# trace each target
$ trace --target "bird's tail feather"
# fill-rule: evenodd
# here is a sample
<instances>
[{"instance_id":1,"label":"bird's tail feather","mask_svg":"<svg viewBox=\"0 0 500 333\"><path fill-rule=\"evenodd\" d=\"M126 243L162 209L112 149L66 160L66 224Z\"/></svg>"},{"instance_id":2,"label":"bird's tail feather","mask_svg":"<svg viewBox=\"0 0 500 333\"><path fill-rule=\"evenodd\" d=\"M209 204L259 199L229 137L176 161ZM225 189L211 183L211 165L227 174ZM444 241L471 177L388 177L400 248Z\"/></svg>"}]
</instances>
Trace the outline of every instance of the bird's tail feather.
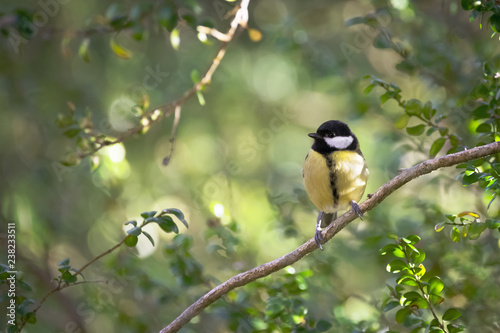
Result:
<instances>
[{"instance_id":1,"label":"bird's tail feather","mask_svg":"<svg viewBox=\"0 0 500 333\"><path fill-rule=\"evenodd\" d=\"M320 226L321 228L325 228L326 227L333 221L337 218L337 213L323 213Z\"/></svg>"}]
</instances>

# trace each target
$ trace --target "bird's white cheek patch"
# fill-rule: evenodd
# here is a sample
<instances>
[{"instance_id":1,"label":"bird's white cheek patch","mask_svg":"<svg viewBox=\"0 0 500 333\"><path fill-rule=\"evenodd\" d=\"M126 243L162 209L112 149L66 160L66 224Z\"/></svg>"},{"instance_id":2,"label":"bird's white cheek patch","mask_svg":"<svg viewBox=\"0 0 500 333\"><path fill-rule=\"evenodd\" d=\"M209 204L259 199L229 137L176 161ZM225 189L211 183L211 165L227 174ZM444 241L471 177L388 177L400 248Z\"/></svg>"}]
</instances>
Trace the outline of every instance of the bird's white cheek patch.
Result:
<instances>
[{"instance_id":1,"label":"bird's white cheek patch","mask_svg":"<svg viewBox=\"0 0 500 333\"><path fill-rule=\"evenodd\" d=\"M331 138L325 137L324 139L325 141L330 147L340 149L344 149L348 147L352 144L353 140L353 136L339 136Z\"/></svg>"}]
</instances>

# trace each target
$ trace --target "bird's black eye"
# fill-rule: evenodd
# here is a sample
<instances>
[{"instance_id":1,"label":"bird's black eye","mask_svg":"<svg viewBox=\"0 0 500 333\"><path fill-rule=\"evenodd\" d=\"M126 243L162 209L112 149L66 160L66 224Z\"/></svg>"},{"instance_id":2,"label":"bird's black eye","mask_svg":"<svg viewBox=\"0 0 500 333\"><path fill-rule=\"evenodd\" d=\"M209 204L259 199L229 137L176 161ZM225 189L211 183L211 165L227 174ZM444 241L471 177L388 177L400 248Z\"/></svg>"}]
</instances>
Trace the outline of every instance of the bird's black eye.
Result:
<instances>
[{"instance_id":1,"label":"bird's black eye","mask_svg":"<svg viewBox=\"0 0 500 333\"><path fill-rule=\"evenodd\" d=\"M330 138L334 137L334 134L333 133L329 133L328 132L327 137Z\"/></svg>"}]
</instances>

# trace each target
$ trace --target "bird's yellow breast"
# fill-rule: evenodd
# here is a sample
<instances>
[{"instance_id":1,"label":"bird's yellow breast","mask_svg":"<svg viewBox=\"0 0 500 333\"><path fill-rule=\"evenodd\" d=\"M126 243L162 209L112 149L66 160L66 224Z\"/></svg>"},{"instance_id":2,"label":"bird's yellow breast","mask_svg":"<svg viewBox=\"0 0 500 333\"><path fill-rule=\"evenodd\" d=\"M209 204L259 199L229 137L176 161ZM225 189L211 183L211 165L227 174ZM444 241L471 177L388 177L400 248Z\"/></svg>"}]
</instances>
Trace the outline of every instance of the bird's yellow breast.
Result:
<instances>
[{"instance_id":1,"label":"bird's yellow breast","mask_svg":"<svg viewBox=\"0 0 500 333\"><path fill-rule=\"evenodd\" d=\"M359 202L364 192L369 173L363 156L354 151L347 150L341 151L336 151L326 156L319 153L311 149L305 161L303 172L305 187L306 191L314 205L321 211L328 213L335 213L335 212L349 209L351 200Z\"/></svg>"}]
</instances>

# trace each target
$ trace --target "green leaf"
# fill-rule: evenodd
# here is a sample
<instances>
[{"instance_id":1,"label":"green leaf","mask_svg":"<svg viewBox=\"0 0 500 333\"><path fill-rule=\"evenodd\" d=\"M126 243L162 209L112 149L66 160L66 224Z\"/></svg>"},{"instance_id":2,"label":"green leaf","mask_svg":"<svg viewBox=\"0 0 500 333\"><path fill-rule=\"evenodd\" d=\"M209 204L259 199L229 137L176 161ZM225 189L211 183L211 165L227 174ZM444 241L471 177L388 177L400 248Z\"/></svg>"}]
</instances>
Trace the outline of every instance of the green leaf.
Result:
<instances>
[{"instance_id":1,"label":"green leaf","mask_svg":"<svg viewBox=\"0 0 500 333\"><path fill-rule=\"evenodd\" d=\"M399 278L398 278L396 282L397 284L404 285L414 286L418 286L418 283L417 283L415 278L411 276L403 276Z\"/></svg>"},{"instance_id":2,"label":"green leaf","mask_svg":"<svg viewBox=\"0 0 500 333\"><path fill-rule=\"evenodd\" d=\"M329 322L325 320L319 320L316 326L316 330L319 332L325 332L329 330L333 325Z\"/></svg>"},{"instance_id":3,"label":"green leaf","mask_svg":"<svg viewBox=\"0 0 500 333\"><path fill-rule=\"evenodd\" d=\"M482 119L490 118L489 110L489 106L487 105L482 105L478 107L473 111L474 118L475 120Z\"/></svg>"},{"instance_id":4,"label":"green leaf","mask_svg":"<svg viewBox=\"0 0 500 333\"><path fill-rule=\"evenodd\" d=\"M428 282L427 290L429 295L439 295L439 294L444 288L444 284L439 277L435 277L434 275Z\"/></svg>"},{"instance_id":5,"label":"green leaf","mask_svg":"<svg viewBox=\"0 0 500 333\"><path fill-rule=\"evenodd\" d=\"M457 147L459 142L460 141L462 140L457 136L453 134L452 133L449 137L450 141L450 143L453 147Z\"/></svg>"},{"instance_id":6,"label":"green leaf","mask_svg":"<svg viewBox=\"0 0 500 333\"><path fill-rule=\"evenodd\" d=\"M442 222L438 224L435 227L435 231L438 232L442 231L444 227L446 224L446 222Z\"/></svg>"},{"instance_id":7,"label":"green leaf","mask_svg":"<svg viewBox=\"0 0 500 333\"><path fill-rule=\"evenodd\" d=\"M472 223L470 226L468 238L471 240L477 240L485 230L487 227L485 223Z\"/></svg>"},{"instance_id":8,"label":"green leaf","mask_svg":"<svg viewBox=\"0 0 500 333\"><path fill-rule=\"evenodd\" d=\"M452 324L448 324L447 327L449 333L456 333L463 332L465 329L465 327L461 325Z\"/></svg>"},{"instance_id":9,"label":"green leaf","mask_svg":"<svg viewBox=\"0 0 500 333\"><path fill-rule=\"evenodd\" d=\"M403 251L402 250L401 246L394 244L388 244L381 249L380 252L381 255L385 255L389 253L392 254L397 257L404 258L405 258L405 255Z\"/></svg>"},{"instance_id":10,"label":"green leaf","mask_svg":"<svg viewBox=\"0 0 500 333\"><path fill-rule=\"evenodd\" d=\"M126 60L130 59L132 55L131 51L119 46L113 38L110 39L110 44L111 48L116 55L121 58Z\"/></svg>"},{"instance_id":11,"label":"green leaf","mask_svg":"<svg viewBox=\"0 0 500 333\"><path fill-rule=\"evenodd\" d=\"M155 244L153 239L151 235L145 231L142 231L142 235L143 234L146 236L153 246L155 246Z\"/></svg>"},{"instance_id":12,"label":"green leaf","mask_svg":"<svg viewBox=\"0 0 500 333\"><path fill-rule=\"evenodd\" d=\"M499 227L500 227L500 221L496 220L487 219L485 222L485 225L490 229L495 229Z\"/></svg>"},{"instance_id":13,"label":"green leaf","mask_svg":"<svg viewBox=\"0 0 500 333\"><path fill-rule=\"evenodd\" d=\"M408 124L410 117L410 116L405 113L406 114L402 114L398 120L394 124L397 129L401 129L405 128Z\"/></svg>"},{"instance_id":14,"label":"green leaf","mask_svg":"<svg viewBox=\"0 0 500 333\"><path fill-rule=\"evenodd\" d=\"M395 259L388 264L386 268L388 272L397 273L408 268L407 264L401 260L399 259Z\"/></svg>"},{"instance_id":15,"label":"green leaf","mask_svg":"<svg viewBox=\"0 0 500 333\"><path fill-rule=\"evenodd\" d=\"M159 220L158 222L157 222L161 229L168 233L173 232L174 232L178 235L179 231L177 226L170 216L162 216Z\"/></svg>"},{"instance_id":16,"label":"green leaf","mask_svg":"<svg viewBox=\"0 0 500 333\"><path fill-rule=\"evenodd\" d=\"M399 238L396 234L390 233L386 235L387 238L395 240L398 240Z\"/></svg>"},{"instance_id":17,"label":"green leaf","mask_svg":"<svg viewBox=\"0 0 500 333\"><path fill-rule=\"evenodd\" d=\"M395 68L400 71L411 74L412 73L414 72L416 68L415 65L406 59L400 62L401 63L396 64Z\"/></svg>"},{"instance_id":18,"label":"green leaf","mask_svg":"<svg viewBox=\"0 0 500 333\"><path fill-rule=\"evenodd\" d=\"M90 38L84 38L81 43L78 52L79 55L85 62L90 63L90 59L88 51L88 49L90 42Z\"/></svg>"},{"instance_id":19,"label":"green leaf","mask_svg":"<svg viewBox=\"0 0 500 333\"><path fill-rule=\"evenodd\" d=\"M444 298L440 296L434 294L429 296L429 301L430 301L432 305L439 305L444 302Z\"/></svg>"},{"instance_id":20,"label":"green leaf","mask_svg":"<svg viewBox=\"0 0 500 333\"><path fill-rule=\"evenodd\" d=\"M420 101L415 99L410 99L406 104L406 112L410 115L418 116L419 115L422 113L422 105Z\"/></svg>"},{"instance_id":21,"label":"green leaf","mask_svg":"<svg viewBox=\"0 0 500 333\"><path fill-rule=\"evenodd\" d=\"M432 145L430 149L430 155L431 157L435 157L443 147L446 140L445 138L441 137L442 138L438 138Z\"/></svg>"},{"instance_id":22,"label":"green leaf","mask_svg":"<svg viewBox=\"0 0 500 333\"><path fill-rule=\"evenodd\" d=\"M58 263L58 266L65 266L69 265L70 259L68 258L66 258L62 260Z\"/></svg>"},{"instance_id":23,"label":"green leaf","mask_svg":"<svg viewBox=\"0 0 500 333\"><path fill-rule=\"evenodd\" d=\"M36 318L36 314L33 312L28 312L26 315L26 322L30 324L36 324L37 320Z\"/></svg>"},{"instance_id":24,"label":"green leaf","mask_svg":"<svg viewBox=\"0 0 500 333\"><path fill-rule=\"evenodd\" d=\"M420 293L413 291L412 291L405 293L403 296L406 300L411 301L412 301L423 298L423 296L419 294Z\"/></svg>"},{"instance_id":25,"label":"green leaf","mask_svg":"<svg viewBox=\"0 0 500 333\"><path fill-rule=\"evenodd\" d=\"M453 242L459 242L460 240L460 233L459 229L455 226L454 225L450 231L450 238L451 238Z\"/></svg>"},{"instance_id":26,"label":"green leaf","mask_svg":"<svg viewBox=\"0 0 500 333\"><path fill-rule=\"evenodd\" d=\"M130 235L134 236L138 236L142 233L142 229L139 227L135 227L129 230L127 230L127 233Z\"/></svg>"},{"instance_id":27,"label":"green leaf","mask_svg":"<svg viewBox=\"0 0 500 333\"><path fill-rule=\"evenodd\" d=\"M202 92L200 91L202 90L197 90L196 93L198 100L199 104L202 106L204 106L206 103Z\"/></svg>"},{"instance_id":28,"label":"green leaf","mask_svg":"<svg viewBox=\"0 0 500 333\"><path fill-rule=\"evenodd\" d=\"M347 27L359 24L363 24L367 22L367 18L365 17L355 17L350 19L346 21L345 22L345 26Z\"/></svg>"},{"instance_id":29,"label":"green leaf","mask_svg":"<svg viewBox=\"0 0 500 333\"><path fill-rule=\"evenodd\" d=\"M179 49L180 41L179 30L176 28L174 28L171 32L170 38L170 42L174 50L178 50Z\"/></svg>"},{"instance_id":30,"label":"green leaf","mask_svg":"<svg viewBox=\"0 0 500 333\"><path fill-rule=\"evenodd\" d=\"M69 284L69 283L73 283L77 281L77 277L69 272L70 271L66 271L64 272L63 272L61 277L63 281Z\"/></svg>"},{"instance_id":31,"label":"green leaf","mask_svg":"<svg viewBox=\"0 0 500 333\"><path fill-rule=\"evenodd\" d=\"M380 97L381 104L383 104L389 100L389 99L393 97L393 95L389 91L385 93Z\"/></svg>"},{"instance_id":32,"label":"green leaf","mask_svg":"<svg viewBox=\"0 0 500 333\"><path fill-rule=\"evenodd\" d=\"M427 119L430 120L434 114L435 113L435 109L432 108L432 103L429 101L427 101L424 105L422 109L423 116Z\"/></svg>"},{"instance_id":33,"label":"green leaf","mask_svg":"<svg viewBox=\"0 0 500 333\"><path fill-rule=\"evenodd\" d=\"M125 245L129 247L135 247L138 241L138 237L137 236L129 235L125 240Z\"/></svg>"},{"instance_id":34,"label":"green leaf","mask_svg":"<svg viewBox=\"0 0 500 333\"><path fill-rule=\"evenodd\" d=\"M197 69L193 69L191 72L191 79L193 83L199 83L201 81L201 77L199 71Z\"/></svg>"},{"instance_id":35,"label":"green leaf","mask_svg":"<svg viewBox=\"0 0 500 333\"><path fill-rule=\"evenodd\" d=\"M176 216L185 226L187 228L188 228L188 224L183 213L178 209L174 208L170 208L168 209L164 209L163 212L167 214L172 214Z\"/></svg>"},{"instance_id":36,"label":"green leaf","mask_svg":"<svg viewBox=\"0 0 500 333\"><path fill-rule=\"evenodd\" d=\"M460 317L461 315L460 311L454 308L449 308L451 309L446 310L442 318L445 321L451 321L456 319Z\"/></svg>"},{"instance_id":37,"label":"green leaf","mask_svg":"<svg viewBox=\"0 0 500 333\"><path fill-rule=\"evenodd\" d=\"M178 16L176 11L174 7L172 6L165 6L160 10L159 14L159 18L160 24L166 28L169 32L172 32L175 27L177 26L178 20Z\"/></svg>"},{"instance_id":38,"label":"green leaf","mask_svg":"<svg viewBox=\"0 0 500 333\"><path fill-rule=\"evenodd\" d=\"M413 127L410 127L406 128L406 130L408 134L413 136L417 136L421 135L424 131L425 129L425 125L423 124L419 125Z\"/></svg>"},{"instance_id":39,"label":"green leaf","mask_svg":"<svg viewBox=\"0 0 500 333\"><path fill-rule=\"evenodd\" d=\"M419 249L419 253L412 253L412 257L411 255L414 264L419 264L424 261L426 256L424 251L421 249Z\"/></svg>"},{"instance_id":40,"label":"green leaf","mask_svg":"<svg viewBox=\"0 0 500 333\"><path fill-rule=\"evenodd\" d=\"M496 33L500 32L500 14L494 14L489 18L489 22L492 28Z\"/></svg>"},{"instance_id":41,"label":"green leaf","mask_svg":"<svg viewBox=\"0 0 500 333\"><path fill-rule=\"evenodd\" d=\"M476 132L479 133L487 133L491 132L492 128L490 124L488 123L482 123L476 128Z\"/></svg>"},{"instance_id":42,"label":"green leaf","mask_svg":"<svg viewBox=\"0 0 500 333\"><path fill-rule=\"evenodd\" d=\"M152 211L148 212L145 212L141 213L141 217L143 217L145 219L149 217L152 217L156 215L157 211Z\"/></svg>"},{"instance_id":43,"label":"green leaf","mask_svg":"<svg viewBox=\"0 0 500 333\"><path fill-rule=\"evenodd\" d=\"M137 226L137 222L134 220L133 220L126 222L125 225L129 225L130 224L134 226L135 227Z\"/></svg>"},{"instance_id":44,"label":"green leaf","mask_svg":"<svg viewBox=\"0 0 500 333\"><path fill-rule=\"evenodd\" d=\"M71 128L73 129L69 129L64 132L63 131L63 135L69 138L73 138L80 133L81 129L82 128Z\"/></svg>"},{"instance_id":45,"label":"green leaf","mask_svg":"<svg viewBox=\"0 0 500 333\"><path fill-rule=\"evenodd\" d=\"M462 228L461 234L462 238L466 238L469 232L470 228L470 224L467 225Z\"/></svg>"},{"instance_id":46,"label":"green leaf","mask_svg":"<svg viewBox=\"0 0 500 333\"><path fill-rule=\"evenodd\" d=\"M137 41L139 41L143 40L144 34L144 29L141 25L137 24L133 26L132 33L132 38Z\"/></svg>"},{"instance_id":47,"label":"green leaf","mask_svg":"<svg viewBox=\"0 0 500 333\"><path fill-rule=\"evenodd\" d=\"M154 222L157 223L159 219L160 218L154 217L149 217L145 219L144 222L146 223L150 223Z\"/></svg>"},{"instance_id":48,"label":"green leaf","mask_svg":"<svg viewBox=\"0 0 500 333\"><path fill-rule=\"evenodd\" d=\"M405 238L410 241L411 244L415 244L419 242L421 239L421 237L417 235L409 235Z\"/></svg>"},{"instance_id":49,"label":"green leaf","mask_svg":"<svg viewBox=\"0 0 500 333\"><path fill-rule=\"evenodd\" d=\"M401 304L397 301L390 301L392 302L388 302L384 307L383 311L385 312L389 311L394 308L400 305Z\"/></svg>"},{"instance_id":50,"label":"green leaf","mask_svg":"<svg viewBox=\"0 0 500 333\"><path fill-rule=\"evenodd\" d=\"M474 7L475 0L461 0L461 5L464 10L472 10Z\"/></svg>"},{"instance_id":51,"label":"green leaf","mask_svg":"<svg viewBox=\"0 0 500 333\"><path fill-rule=\"evenodd\" d=\"M370 84L363 90L362 94L366 96L367 95L370 93L375 86L375 85L376 84L372 83Z\"/></svg>"},{"instance_id":52,"label":"green leaf","mask_svg":"<svg viewBox=\"0 0 500 333\"><path fill-rule=\"evenodd\" d=\"M444 216L450 221L453 222L455 222L455 221L457 217L457 215L450 215L448 214Z\"/></svg>"},{"instance_id":53,"label":"green leaf","mask_svg":"<svg viewBox=\"0 0 500 333\"><path fill-rule=\"evenodd\" d=\"M403 308L403 309L398 310L396 314L395 318L398 323L403 323L404 320L411 314L411 310L407 308Z\"/></svg>"}]
</instances>

